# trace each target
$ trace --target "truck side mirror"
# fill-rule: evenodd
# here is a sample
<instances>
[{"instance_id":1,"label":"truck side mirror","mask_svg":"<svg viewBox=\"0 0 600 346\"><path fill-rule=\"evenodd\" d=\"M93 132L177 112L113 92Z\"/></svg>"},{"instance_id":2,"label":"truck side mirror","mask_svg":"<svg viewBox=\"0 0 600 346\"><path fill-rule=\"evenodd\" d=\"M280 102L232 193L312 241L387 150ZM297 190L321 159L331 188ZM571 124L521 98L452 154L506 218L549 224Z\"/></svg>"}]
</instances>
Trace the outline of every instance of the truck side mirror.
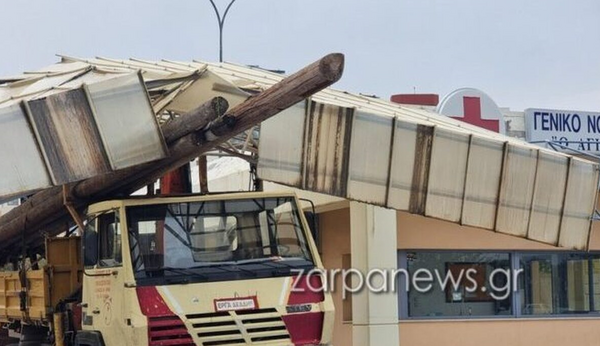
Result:
<instances>
[{"instance_id":1,"label":"truck side mirror","mask_svg":"<svg viewBox=\"0 0 600 346\"><path fill-rule=\"evenodd\" d=\"M95 266L98 261L98 236L97 232L90 230L84 231L84 247L83 251L84 255L84 266L87 267Z\"/></svg>"}]
</instances>

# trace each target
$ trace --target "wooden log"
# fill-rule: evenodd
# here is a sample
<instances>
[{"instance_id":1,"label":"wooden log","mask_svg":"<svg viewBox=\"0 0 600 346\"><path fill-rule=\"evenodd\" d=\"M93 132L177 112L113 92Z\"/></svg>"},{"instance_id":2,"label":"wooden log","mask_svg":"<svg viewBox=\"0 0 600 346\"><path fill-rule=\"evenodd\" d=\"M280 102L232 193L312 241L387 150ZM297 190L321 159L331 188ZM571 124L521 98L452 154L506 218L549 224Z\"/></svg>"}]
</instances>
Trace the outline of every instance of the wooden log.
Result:
<instances>
[{"instance_id":1,"label":"wooden log","mask_svg":"<svg viewBox=\"0 0 600 346\"><path fill-rule=\"evenodd\" d=\"M330 54L290 76L261 93L247 100L234 108L224 115L211 122L203 129L189 134L169 144L170 156L152 163L148 163L128 169L93 178L74 184L71 188L74 198L73 205L80 210L93 202L128 194L155 181L167 172L189 162L200 155L227 141L231 138L338 81L342 77L345 57L341 54ZM23 205L0 218L0 248L6 248L19 240L20 233L35 236L41 229L50 234L55 231L43 226L62 223L69 216L63 204L62 190L49 189L33 196Z\"/></svg>"},{"instance_id":2,"label":"wooden log","mask_svg":"<svg viewBox=\"0 0 600 346\"><path fill-rule=\"evenodd\" d=\"M225 114L229 107L227 100L222 97L216 97L206 103L172 121L165 124L161 129L166 142L169 143L174 141L207 125L212 121Z\"/></svg>"}]
</instances>

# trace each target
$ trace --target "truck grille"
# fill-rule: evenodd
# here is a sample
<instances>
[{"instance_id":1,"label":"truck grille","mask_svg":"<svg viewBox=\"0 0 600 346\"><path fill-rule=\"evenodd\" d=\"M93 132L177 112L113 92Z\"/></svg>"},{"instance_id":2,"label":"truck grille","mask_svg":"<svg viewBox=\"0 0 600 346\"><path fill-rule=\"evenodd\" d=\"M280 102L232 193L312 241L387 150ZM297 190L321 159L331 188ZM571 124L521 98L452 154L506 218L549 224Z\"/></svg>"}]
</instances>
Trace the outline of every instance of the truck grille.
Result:
<instances>
[{"instance_id":1,"label":"truck grille","mask_svg":"<svg viewBox=\"0 0 600 346\"><path fill-rule=\"evenodd\" d=\"M180 346L195 346L195 344L184 324L178 316L166 316L162 317L149 317L149 337L150 339L149 346L169 346L173 345Z\"/></svg>"},{"instance_id":2,"label":"truck grille","mask_svg":"<svg viewBox=\"0 0 600 346\"><path fill-rule=\"evenodd\" d=\"M247 310L199 314L192 314L186 316L193 327L193 333L197 334L203 346L236 345L247 345L292 344L289 334L283 321L277 310L273 308L265 309Z\"/></svg>"}]
</instances>

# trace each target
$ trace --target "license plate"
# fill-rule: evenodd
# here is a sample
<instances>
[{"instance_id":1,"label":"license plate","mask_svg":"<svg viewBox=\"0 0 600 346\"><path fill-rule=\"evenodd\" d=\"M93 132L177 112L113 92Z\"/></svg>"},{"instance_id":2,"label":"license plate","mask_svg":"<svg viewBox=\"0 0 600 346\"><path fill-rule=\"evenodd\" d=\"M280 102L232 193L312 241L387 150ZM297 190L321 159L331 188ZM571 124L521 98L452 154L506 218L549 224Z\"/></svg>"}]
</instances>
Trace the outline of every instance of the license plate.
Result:
<instances>
[{"instance_id":1,"label":"license plate","mask_svg":"<svg viewBox=\"0 0 600 346\"><path fill-rule=\"evenodd\" d=\"M256 297L244 297L242 298L220 299L214 300L215 311L219 312L226 311L247 310L258 309L258 303Z\"/></svg>"}]
</instances>

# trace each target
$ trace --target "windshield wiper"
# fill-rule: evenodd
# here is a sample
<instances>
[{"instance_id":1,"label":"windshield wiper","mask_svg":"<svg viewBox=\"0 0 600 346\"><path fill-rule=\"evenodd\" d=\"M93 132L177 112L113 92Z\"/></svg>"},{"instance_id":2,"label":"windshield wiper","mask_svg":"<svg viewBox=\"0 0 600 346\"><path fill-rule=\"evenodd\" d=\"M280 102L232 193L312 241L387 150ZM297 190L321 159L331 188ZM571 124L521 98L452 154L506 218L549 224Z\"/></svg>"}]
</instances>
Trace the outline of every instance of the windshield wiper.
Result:
<instances>
[{"instance_id":1,"label":"windshield wiper","mask_svg":"<svg viewBox=\"0 0 600 346\"><path fill-rule=\"evenodd\" d=\"M176 274L188 276L189 275L195 276L199 278L205 280L209 278L207 276L193 271L191 271L187 270L192 268L182 268L166 267L162 267L160 268L144 269L147 271L153 272L162 271L168 271Z\"/></svg>"},{"instance_id":2,"label":"windshield wiper","mask_svg":"<svg viewBox=\"0 0 600 346\"><path fill-rule=\"evenodd\" d=\"M188 268L189 269L197 269L214 268L226 271L227 272L231 272L235 270L243 272L248 274L254 277L258 276L255 272L241 268L240 268L238 264L234 262L223 262L221 263L217 263L197 266ZM234 269L232 270L228 270L229 268Z\"/></svg>"},{"instance_id":3,"label":"windshield wiper","mask_svg":"<svg viewBox=\"0 0 600 346\"><path fill-rule=\"evenodd\" d=\"M289 264L290 260L304 261L309 263L312 265L314 264L308 260L304 258L298 257L289 258L275 257L267 257L265 258L255 259L236 262L240 265L253 264L275 265L279 265L290 268L296 268L297 266Z\"/></svg>"},{"instance_id":4,"label":"windshield wiper","mask_svg":"<svg viewBox=\"0 0 600 346\"><path fill-rule=\"evenodd\" d=\"M286 260L275 260L266 258L261 261L247 262L242 264L257 264L266 266L274 269L274 272L281 274L286 274L294 271L299 272L298 268L308 267L309 265L305 264L301 265L294 265L288 264ZM310 267L314 267L313 263L304 259L303 260L310 264Z\"/></svg>"}]
</instances>

